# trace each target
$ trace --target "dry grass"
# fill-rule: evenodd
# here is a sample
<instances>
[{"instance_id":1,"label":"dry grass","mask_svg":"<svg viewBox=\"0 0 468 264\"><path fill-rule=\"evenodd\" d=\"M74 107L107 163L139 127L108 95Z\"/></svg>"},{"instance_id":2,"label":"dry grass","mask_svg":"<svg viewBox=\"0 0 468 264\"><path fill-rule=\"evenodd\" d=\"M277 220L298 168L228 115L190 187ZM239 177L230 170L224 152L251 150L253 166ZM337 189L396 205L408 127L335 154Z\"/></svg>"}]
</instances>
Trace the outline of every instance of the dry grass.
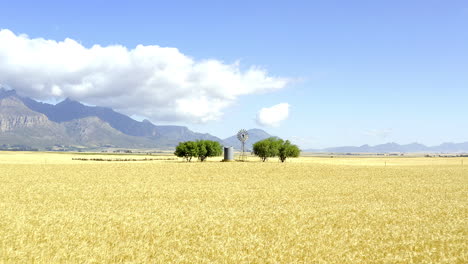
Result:
<instances>
[{"instance_id":1,"label":"dry grass","mask_svg":"<svg viewBox=\"0 0 468 264\"><path fill-rule=\"evenodd\" d=\"M385 167L381 159L346 159L303 158L284 164L273 161L263 164L258 162L228 163L215 162L201 163L186 163L170 161L126 162L113 163L72 161L76 154L2 153L0 159L0 262L35 263L206 263L210 262L229 263L468 263L468 200L468 158L461 167L459 159L438 159L435 163L430 159L393 159L394 165Z\"/></svg>"}]
</instances>

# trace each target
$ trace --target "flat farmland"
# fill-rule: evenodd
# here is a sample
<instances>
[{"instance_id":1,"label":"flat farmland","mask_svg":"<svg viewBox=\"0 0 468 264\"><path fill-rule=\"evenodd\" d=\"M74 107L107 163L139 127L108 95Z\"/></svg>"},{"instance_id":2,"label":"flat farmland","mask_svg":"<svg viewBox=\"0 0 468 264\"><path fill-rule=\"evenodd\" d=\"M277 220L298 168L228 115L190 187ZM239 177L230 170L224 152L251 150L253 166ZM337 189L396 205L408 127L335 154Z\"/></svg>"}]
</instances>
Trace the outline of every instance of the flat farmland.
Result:
<instances>
[{"instance_id":1,"label":"flat farmland","mask_svg":"<svg viewBox=\"0 0 468 264\"><path fill-rule=\"evenodd\" d=\"M203 163L197 162L187 163L177 160L164 160L162 156L131 156L95 155L110 158L132 157L136 159L161 157L161 160L126 162L122 161L108 162L71 160L75 158L87 158L92 155L43 153L0 152L0 262L11 263L297 263L468 263L468 158L348 158L304 157L282 164L275 159L262 163L251 157L249 162L222 163L217 159Z\"/></svg>"}]
</instances>

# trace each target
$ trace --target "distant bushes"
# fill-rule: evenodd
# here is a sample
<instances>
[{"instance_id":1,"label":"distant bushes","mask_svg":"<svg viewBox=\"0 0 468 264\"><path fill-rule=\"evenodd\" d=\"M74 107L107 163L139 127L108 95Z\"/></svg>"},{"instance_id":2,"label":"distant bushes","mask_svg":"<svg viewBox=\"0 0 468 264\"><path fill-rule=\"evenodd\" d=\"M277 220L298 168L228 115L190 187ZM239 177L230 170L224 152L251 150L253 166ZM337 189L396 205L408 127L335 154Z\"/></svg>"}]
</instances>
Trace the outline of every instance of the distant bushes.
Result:
<instances>
[{"instance_id":1,"label":"distant bushes","mask_svg":"<svg viewBox=\"0 0 468 264\"><path fill-rule=\"evenodd\" d=\"M37 148L33 148L29 146L23 145L15 145L3 144L1 145L0 146L0 150L13 151L38 151L38 149Z\"/></svg>"},{"instance_id":2,"label":"distant bushes","mask_svg":"<svg viewBox=\"0 0 468 264\"><path fill-rule=\"evenodd\" d=\"M256 142L253 146L253 154L261 158L264 163L268 158L273 157L278 157L281 162L285 162L287 158L295 157L299 157L300 150L297 146L293 144L288 140L285 141L279 138L271 137L264 140Z\"/></svg>"},{"instance_id":3,"label":"distant bushes","mask_svg":"<svg viewBox=\"0 0 468 264\"><path fill-rule=\"evenodd\" d=\"M175 158L152 158L136 159L132 158L134 159L126 158L127 159L118 158L112 159L96 158L72 158L72 160L89 161L109 161L107 162L116 161L143 161L162 160L175 160Z\"/></svg>"},{"instance_id":4,"label":"distant bushes","mask_svg":"<svg viewBox=\"0 0 468 264\"><path fill-rule=\"evenodd\" d=\"M256 142L253 146L253 154L258 156L264 161L271 157L278 157L281 162L285 162L287 158L298 157L300 153L300 149L288 140L285 141L275 137ZM178 157L184 158L188 163L195 157L202 162L206 160L209 157L213 157L222 155L222 146L217 141L203 140L199 140L195 141L188 141L179 143L174 153Z\"/></svg>"},{"instance_id":5,"label":"distant bushes","mask_svg":"<svg viewBox=\"0 0 468 264\"><path fill-rule=\"evenodd\" d=\"M197 157L201 162L205 161L209 157L213 157L222 155L222 147L219 142L208 140L198 140L196 141L188 141L179 143L174 153L177 157L185 158L184 159L189 162L193 159L191 158Z\"/></svg>"}]
</instances>

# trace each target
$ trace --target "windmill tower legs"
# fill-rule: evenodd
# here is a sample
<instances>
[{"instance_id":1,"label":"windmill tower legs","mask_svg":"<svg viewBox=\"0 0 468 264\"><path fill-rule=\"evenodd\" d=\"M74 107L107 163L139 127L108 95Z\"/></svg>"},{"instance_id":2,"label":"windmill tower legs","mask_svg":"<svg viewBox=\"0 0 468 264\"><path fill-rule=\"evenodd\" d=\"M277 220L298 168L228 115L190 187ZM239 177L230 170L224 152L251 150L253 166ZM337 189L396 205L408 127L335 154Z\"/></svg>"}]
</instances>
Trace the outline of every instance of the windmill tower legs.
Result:
<instances>
[{"instance_id":1,"label":"windmill tower legs","mask_svg":"<svg viewBox=\"0 0 468 264\"><path fill-rule=\"evenodd\" d=\"M245 142L242 142L242 149L241 160L244 161L245 159Z\"/></svg>"},{"instance_id":2,"label":"windmill tower legs","mask_svg":"<svg viewBox=\"0 0 468 264\"><path fill-rule=\"evenodd\" d=\"M245 142L248 138L248 132L244 129L242 129L238 132L237 137L240 142L241 140L242 148L242 152L240 156L240 160L243 161L244 161L246 157L245 154Z\"/></svg>"}]
</instances>

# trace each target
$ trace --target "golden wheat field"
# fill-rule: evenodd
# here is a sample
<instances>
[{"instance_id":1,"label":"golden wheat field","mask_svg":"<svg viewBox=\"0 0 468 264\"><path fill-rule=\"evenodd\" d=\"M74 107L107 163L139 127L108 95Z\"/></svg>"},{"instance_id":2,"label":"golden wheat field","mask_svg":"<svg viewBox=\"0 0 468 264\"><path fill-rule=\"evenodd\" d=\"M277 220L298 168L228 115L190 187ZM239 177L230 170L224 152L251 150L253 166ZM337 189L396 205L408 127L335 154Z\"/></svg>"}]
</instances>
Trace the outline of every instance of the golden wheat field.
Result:
<instances>
[{"instance_id":1,"label":"golden wheat field","mask_svg":"<svg viewBox=\"0 0 468 264\"><path fill-rule=\"evenodd\" d=\"M0 152L0 263L468 263L468 158L348 158L304 157L282 164L274 160L262 164L251 157L251 162L220 163L217 158L207 163L156 160L138 162L96 162L71 160L79 154L27 153Z\"/></svg>"}]
</instances>

